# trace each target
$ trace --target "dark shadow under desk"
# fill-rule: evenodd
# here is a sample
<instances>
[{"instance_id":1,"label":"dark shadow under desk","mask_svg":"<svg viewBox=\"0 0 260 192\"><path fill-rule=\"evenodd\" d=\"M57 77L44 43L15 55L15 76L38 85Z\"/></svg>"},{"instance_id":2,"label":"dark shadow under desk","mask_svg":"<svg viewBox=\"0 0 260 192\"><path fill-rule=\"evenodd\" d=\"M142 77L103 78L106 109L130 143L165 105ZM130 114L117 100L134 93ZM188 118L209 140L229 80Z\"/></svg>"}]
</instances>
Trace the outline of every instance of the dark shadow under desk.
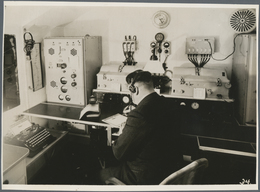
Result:
<instances>
[{"instance_id":1,"label":"dark shadow under desk","mask_svg":"<svg viewBox=\"0 0 260 192\"><path fill-rule=\"evenodd\" d=\"M30 181L45 165L49 163L56 154L57 153L62 150L64 150L63 147L66 142L67 142L68 138L68 132L66 131L61 131L48 129L50 132L52 136L56 137L56 139L50 144L45 148L33 157L27 157L26 159L27 179L28 183L30 183Z\"/></svg>"},{"instance_id":2,"label":"dark shadow under desk","mask_svg":"<svg viewBox=\"0 0 260 192\"><path fill-rule=\"evenodd\" d=\"M197 136L197 143L199 150L199 156L207 158L209 162L209 166L206 172L205 182L211 184L239 184L244 182L250 182L250 184L256 184L256 169L257 165L256 156L257 156L255 143L240 141L217 138L213 138L207 137ZM249 184L245 183L243 184Z\"/></svg>"}]
</instances>

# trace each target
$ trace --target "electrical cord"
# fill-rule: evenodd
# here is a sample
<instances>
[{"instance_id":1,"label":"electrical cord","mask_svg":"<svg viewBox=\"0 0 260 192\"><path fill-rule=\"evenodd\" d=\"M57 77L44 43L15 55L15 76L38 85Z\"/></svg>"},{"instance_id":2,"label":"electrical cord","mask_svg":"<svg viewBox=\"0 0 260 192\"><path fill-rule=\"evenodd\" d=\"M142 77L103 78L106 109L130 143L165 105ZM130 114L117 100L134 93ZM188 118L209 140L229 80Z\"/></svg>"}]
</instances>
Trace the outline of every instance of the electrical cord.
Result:
<instances>
[{"instance_id":1,"label":"electrical cord","mask_svg":"<svg viewBox=\"0 0 260 192\"><path fill-rule=\"evenodd\" d=\"M238 36L241 35L245 34L246 33L241 33L239 34L238 34L234 37L233 42L233 52L229 54L229 55L222 59L217 59L213 57L212 52L212 47L210 42L208 41L207 41L209 44L211 52L211 57L213 60L220 61L224 61L225 60L234 54L236 45L235 41Z\"/></svg>"}]
</instances>

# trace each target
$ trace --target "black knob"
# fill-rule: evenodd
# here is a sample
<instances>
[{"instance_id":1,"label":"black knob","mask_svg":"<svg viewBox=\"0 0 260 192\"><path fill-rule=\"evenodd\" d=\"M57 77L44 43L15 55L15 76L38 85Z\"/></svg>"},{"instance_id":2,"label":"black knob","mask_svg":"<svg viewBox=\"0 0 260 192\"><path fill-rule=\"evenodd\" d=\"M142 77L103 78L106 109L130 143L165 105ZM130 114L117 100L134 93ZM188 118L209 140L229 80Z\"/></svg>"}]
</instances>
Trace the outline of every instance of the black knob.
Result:
<instances>
[{"instance_id":1,"label":"black knob","mask_svg":"<svg viewBox=\"0 0 260 192\"><path fill-rule=\"evenodd\" d=\"M71 85L73 87L74 87L78 84L76 82L72 82Z\"/></svg>"},{"instance_id":2,"label":"black knob","mask_svg":"<svg viewBox=\"0 0 260 192\"><path fill-rule=\"evenodd\" d=\"M62 84L66 84L67 83L67 79L64 77L63 76L60 80L60 81Z\"/></svg>"},{"instance_id":3,"label":"black knob","mask_svg":"<svg viewBox=\"0 0 260 192\"><path fill-rule=\"evenodd\" d=\"M67 67L66 63L62 63L61 66L62 70L63 69Z\"/></svg>"},{"instance_id":4,"label":"black knob","mask_svg":"<svg viewBox=\"0 0 260 192\"><path fill-rule=\"evenodd\" d=\"M9 184L9 182L10 181L6 180L2 183L5 184Z\"/></svg>"}]
</instances>

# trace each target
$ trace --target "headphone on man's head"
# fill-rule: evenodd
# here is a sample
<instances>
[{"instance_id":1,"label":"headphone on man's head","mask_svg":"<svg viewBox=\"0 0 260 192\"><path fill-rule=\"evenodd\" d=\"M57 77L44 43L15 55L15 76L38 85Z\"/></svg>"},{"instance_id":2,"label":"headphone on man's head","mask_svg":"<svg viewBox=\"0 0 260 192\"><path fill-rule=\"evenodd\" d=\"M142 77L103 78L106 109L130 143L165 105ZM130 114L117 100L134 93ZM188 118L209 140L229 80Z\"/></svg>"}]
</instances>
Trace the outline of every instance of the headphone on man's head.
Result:
<instances>
[{"instance_id":1,"label":"headphone on man's head","mask_svg":"<svg viewBox=\"0 0 260 192\"><path fill-rule=\"evenodd\" d=\"M137 82L135 81L139 78L137 78L139 73L143 72L143 70L138 70L134 72L135 74L133 78L131 78L131 83L129 87L128 88L131 93L136 93L137 91L137 89L135 85L133 85Z\"/></svg>"}]
</instances>

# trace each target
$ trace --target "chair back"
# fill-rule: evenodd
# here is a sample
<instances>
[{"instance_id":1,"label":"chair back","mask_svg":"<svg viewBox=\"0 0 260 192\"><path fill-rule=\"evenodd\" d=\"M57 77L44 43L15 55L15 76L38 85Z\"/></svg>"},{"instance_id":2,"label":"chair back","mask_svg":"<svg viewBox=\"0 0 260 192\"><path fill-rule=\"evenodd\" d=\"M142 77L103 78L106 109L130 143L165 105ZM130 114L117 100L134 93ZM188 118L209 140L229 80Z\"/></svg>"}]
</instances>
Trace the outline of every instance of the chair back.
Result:
<instances>
[{"instance_id":1,"label":"chair back","mask_svg":"<svg viewBox=\"0 0 260 192\"><path fill-rule=\"evenodd\" d=\"M194 184L202 174L203 170L208 167L208 160L205 158L201 158L199 159L194 161L177 171L173 173L164 179L159 185L163 185L178 184Z\"/></svg>"}]
</instances>

